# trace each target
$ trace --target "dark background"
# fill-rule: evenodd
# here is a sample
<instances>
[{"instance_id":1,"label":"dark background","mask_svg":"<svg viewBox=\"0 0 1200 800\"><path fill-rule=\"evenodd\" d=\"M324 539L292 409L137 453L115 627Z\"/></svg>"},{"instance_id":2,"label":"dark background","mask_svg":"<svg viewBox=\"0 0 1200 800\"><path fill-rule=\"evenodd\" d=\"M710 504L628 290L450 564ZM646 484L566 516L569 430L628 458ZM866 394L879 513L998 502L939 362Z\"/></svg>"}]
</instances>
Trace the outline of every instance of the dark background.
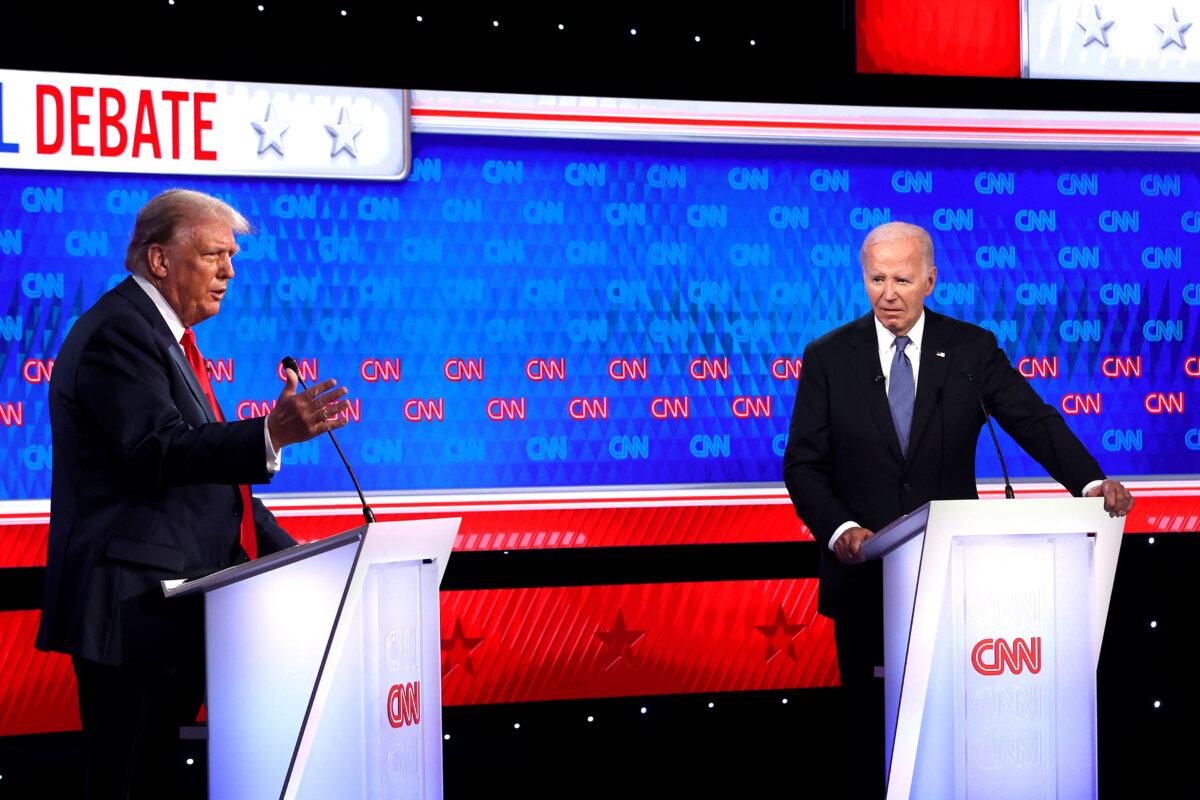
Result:
<instances>
[{"instance_id":1,"label":"dark background","mask_svg":"<svg viewBox=\"0 0 1200 800\"><path fill-rule=\"evenodd\" d=\"M696 4L663 10L646 3L565 4L551 11L530 11L515 3L497 3L481 9L441 3L263 1L227 0L135 0L119 3L9 2L0 13L0 66L40 70L292 83L572 95L865 105L1185 112L1200 110L1200 93L1187 84L858 75L855 69L853 0L812 0L795 4L737 3L701 11Z\"/></svg>"},{"instance_id":2,"label":"dark background","mask_svg":"<svg viewBox=\"0 0 1200 800\"><path fill-rule=\"evenodd\" d=\"M1193 85L859 75L855 73L853 2L798 2L781 11L743 3L702 12L685 6L669 13L642 5L597 4L544 12L465 9L447 4L290 2L218 2L158 0L107 4L38 3L0 9L0 68L294 83L574 95L865 105L1177 112L1200 112L1200 94ZM854 732L841 729L836 717L837 689L447 708L444 713L446 797L472 796L484 791L505 796L640 796L687 791L702 796L772 793L817 794L854 765ZM1188 757L1199 706L1188 653L1196 636L1193 572L1200 559L1200 536L1189 533L1125 536L1099 672L1100 787L1102 797L1161 796L1192 784L1193 766ZM446 580L459 590L487 585L536 586L568 571L576 582L595 583L814 575L815 552L801 547L787 560L764 544L721 555L703 552L616 552L582 562L576 552L515 554L492 564L487 554L461 554L452 562ZM0 739L0 796L76 796L80 785L78 733ZM41 570L7 570L0 577L0 609L35 608L40 596ZM196 741L197 794L203 791L204 746Z\"/></svg>"}]
</instances>

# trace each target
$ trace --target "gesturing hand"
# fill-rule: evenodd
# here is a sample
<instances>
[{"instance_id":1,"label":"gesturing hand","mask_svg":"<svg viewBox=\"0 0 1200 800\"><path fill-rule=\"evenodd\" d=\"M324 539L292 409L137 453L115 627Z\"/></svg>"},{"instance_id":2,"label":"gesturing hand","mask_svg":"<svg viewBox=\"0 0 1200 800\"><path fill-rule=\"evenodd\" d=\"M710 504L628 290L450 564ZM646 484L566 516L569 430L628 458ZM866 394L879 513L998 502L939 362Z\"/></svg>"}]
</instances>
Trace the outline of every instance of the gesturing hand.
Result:
<instances>
[{"instance_id":1,"label":"gesturing hand","mask_svg":"<svg viewBox=\"0 0 1200 800\"><path fill-rule=\"evenodd\" d=\"M845 564L854 564L861 563L866 560L861 553L861 545L875 534L868 529L860 527L853 527L844 531L834 544L833 551L838 560Z\"/></svg>"},{"instance_id":2,"label":"gesturing hand","mask_svg":"<svg viewBox=\"0 0 1200 800\"><path fill-rule=\"evenodd\" d=\"M338 416L350 407L348 402L341 399L349 392L346 387L335 388L336 380L328 379L299 393L295 392L299 378L292 369L286 369L286 384L267 418L268 431L276 451L287 445L309 440L321 434L341 427L347 423L349 418Z\"/></svg>"}]
</instances>

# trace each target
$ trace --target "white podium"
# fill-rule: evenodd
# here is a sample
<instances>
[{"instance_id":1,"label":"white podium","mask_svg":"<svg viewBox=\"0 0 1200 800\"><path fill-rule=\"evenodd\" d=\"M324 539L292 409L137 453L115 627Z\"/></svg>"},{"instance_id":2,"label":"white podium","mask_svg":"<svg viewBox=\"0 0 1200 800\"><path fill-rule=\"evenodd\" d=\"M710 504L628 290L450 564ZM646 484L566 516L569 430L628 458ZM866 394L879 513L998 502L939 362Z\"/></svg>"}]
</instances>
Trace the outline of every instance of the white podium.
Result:
<instances>
[{"instance_id":1,"label":"white podium","mask_svg":"<svg viewBox=\"0 0 1200 800\"><path fill-rule=\"evenodd\" d=\"M190 582L163 581L166 596L205 593L209 793L212 798L323 800L330 798L415 798L439 800L442 796L439 587L460 519L367 524L330 538L285 550Z\"/></svg>"},{"instance_id":2,"label":"white podium","mask_svg":"<svg viewBox=\"0 0 1200 800\"><path fill-rule=\"evenodd\" d=\"M1096 672L1125 519L1108 517L1101 498L1061 499L935 501L896 521L863 545L866 558L884 558L885 707L888 798L1083 798L1097 795Z\"/></svg>"}]
</instances>

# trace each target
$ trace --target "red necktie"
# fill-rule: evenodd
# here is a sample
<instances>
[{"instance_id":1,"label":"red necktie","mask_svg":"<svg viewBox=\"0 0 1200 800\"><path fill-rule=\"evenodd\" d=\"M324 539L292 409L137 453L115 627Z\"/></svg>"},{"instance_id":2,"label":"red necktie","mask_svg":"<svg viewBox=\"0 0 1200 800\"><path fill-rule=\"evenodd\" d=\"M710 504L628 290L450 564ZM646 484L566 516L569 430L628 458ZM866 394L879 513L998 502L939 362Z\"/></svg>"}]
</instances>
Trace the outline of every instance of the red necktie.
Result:
<instances>
[{"instance_id":1,"label":"red necktie","mask_svg":"<svg viewBox=\"0 0 1200 800\"><path fill-rule=\"evenodd\" d=\"M213 413L218 421L225 421L213 391L204 360L196 344L194 333L189 327L184 333L181 342L185 355L208 402ZM240 489L243 507L240 531L240 543L249 558L253 561L257 556L257 540L249 487L241 484Z\"/></svg>"}]
</instances>

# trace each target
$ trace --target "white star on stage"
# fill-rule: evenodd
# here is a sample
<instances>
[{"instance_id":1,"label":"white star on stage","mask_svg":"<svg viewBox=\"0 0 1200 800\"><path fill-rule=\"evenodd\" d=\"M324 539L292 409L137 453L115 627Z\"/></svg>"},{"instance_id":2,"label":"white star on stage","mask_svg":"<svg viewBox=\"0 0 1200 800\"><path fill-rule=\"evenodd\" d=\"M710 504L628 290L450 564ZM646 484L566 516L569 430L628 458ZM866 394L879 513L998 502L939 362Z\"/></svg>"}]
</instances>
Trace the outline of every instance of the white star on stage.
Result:
<instances>
[{"instance_id":1,"label":"white star on stage","mask_svg":"<svg viewBox=\"0 0 1200 800\"><path fill-rule=\"evenodd\" d=\"M284 156L284 148L282 140L283 134L289 129L289 123L283 122L274 117L273 106L269 104L266 111L265 118L261 121L251 121L251 124L259 134L258 154L262 155L267 149L274 149L280 156Z\"/></svg>"},{"instance_id":2,"label":"white star on stage","mask_svg":"<svg viewBox=\"0 0 1200 800\"><path fill-rule=\"evenodd\" d=\"M1114 24L1113 20L1103 20L1098 4L1094 8L1095 19L1086 13L1077 20L1078 27L1083 30L1085 37L1082 47L1086 47L1093 42L1099 42L1105 49L1109 46L1107 38L1107 31Z\"/></svg>"},{"instance_id":3,"label":"white star on stage","mask_svg":"<svg viewBox=\"0 0 1200 800\"><path fill-rule=\"evenodd\" d=\"M1181 49L1187 49L1182 35L1193 25L1189 22L1180 23L1176 9L1172 7L1172 18L1163 23L1155 25L1161 35L1160 49L1164 49L1175 43Z\"/></svg>"},{"instance_id":4,"label":"white star on stage","mask_svg":"<svg viewBox=\"0 0 1200 800\"><path fill-rule=\"evenodd\" d=\"M334 139L331 156L334 157L344 149L352 158L357 158L357 151L356 138L363 130L362 126L355 125L350 121L348 111L343 106L340 110L337 124L328 124L324 127Z\"/></svg>"}]
</instances>

